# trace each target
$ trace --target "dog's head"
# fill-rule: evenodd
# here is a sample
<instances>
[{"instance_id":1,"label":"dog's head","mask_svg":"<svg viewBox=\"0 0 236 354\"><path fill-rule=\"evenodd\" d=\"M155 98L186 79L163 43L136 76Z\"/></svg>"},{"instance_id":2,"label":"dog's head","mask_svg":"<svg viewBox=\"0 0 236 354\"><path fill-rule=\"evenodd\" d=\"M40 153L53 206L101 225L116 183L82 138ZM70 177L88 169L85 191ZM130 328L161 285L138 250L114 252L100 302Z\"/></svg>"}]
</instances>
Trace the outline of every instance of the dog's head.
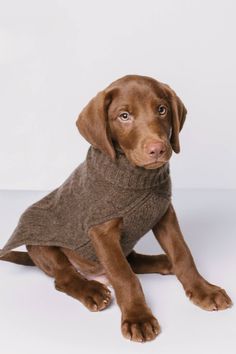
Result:
<instances>
[{"instance_id":1,"label":"dog's head","mask_svg":"<svg viewBox=\"0 0 236 354\"><path fill-rule=\"evenodd\" d=\"M187 111L181 100L169 86L149 77L134 75L128 75L114 82L90 101L80 114L76 122L78 128L80 132L89 143L111 157L114 161L116 156L115 147L121 149L132 164L137 166L141 166L148 169L158 168L169 160L173 151L177 153L180 151L179 137L179 133L183 126Z\"/></svg>"}]
</instances>

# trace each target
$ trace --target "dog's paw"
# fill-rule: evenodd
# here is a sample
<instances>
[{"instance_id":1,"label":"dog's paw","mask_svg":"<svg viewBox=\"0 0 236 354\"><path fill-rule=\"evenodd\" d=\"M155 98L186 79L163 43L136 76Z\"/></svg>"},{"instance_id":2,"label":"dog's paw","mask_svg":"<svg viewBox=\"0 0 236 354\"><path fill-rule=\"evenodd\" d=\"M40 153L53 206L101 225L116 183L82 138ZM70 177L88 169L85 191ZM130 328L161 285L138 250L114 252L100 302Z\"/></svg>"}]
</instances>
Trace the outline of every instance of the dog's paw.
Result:
<instances>
[{"instance_id":1,"label":"dog's paw","mask_svg":"<svg viewBox=\"0 0 236 354\"><path fill-rule=\"evenodd\" d=\"M232 302L230 298L227 294L225 290L217 286L211 284L205 281L200 281L202 282L197 283L191 288L187 290L186 289L186 294L190 299L193 303L205 310L212 311L223 310L228 308L232 306Z\"/></svg>"},{"instance_id":2,"label":"dog's paw","mask_svg":"<svg viewBox=\"0 0 236 354\"><path fill-rule=\"evenodd\" d=\"M154 340L160 332L160 327L158 322L156 318L150 314L145 315L145 314L140 313L142 314L138 314L135 316L127 317L122 321L121 328L122 333L124 337L130 340L138 342L144 342Z\"/></svg>"},{"instance_id":3,"label":"dog's paw","mask_svg":"<svg viewBox=\"0 0 236 354\"><path fill-rule=\"evenodd\" d=\"M92 280L88 280L82 281L79 279L75 279L68 282L68 281L62 282L64 281L59 281L55 280L55 288L59 291L61 291L75 298L81 302L91 311L100 311L106 308L110 304L111 300L111 291L103 284L97 281Z\"/></svg>"},{"instance_id":4,"label":"dog's paw","mask_svg":"<svg viewBox=\"0 0 236 354\"><path fill-rule=\"evenodd\" d=\"M103 310L104 309L111 303L111 291L103 284L97 281L92 280L88 280L83 290L83 297L81 300L83 303L89 310L94 312Z\"/></svg>"}]
</instances>

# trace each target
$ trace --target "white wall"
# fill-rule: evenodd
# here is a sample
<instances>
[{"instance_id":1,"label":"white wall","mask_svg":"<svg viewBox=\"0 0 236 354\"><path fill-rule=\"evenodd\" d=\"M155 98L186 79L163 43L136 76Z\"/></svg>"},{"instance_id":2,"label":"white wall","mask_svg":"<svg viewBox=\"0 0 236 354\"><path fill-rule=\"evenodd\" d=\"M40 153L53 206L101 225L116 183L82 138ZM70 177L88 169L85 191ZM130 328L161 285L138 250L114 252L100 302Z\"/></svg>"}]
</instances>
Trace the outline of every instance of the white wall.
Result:
<instances>
[{"instance_id":1,"label":"white wall","mask_svg":"<svg viewBox=\"0 0 236 354\"><path fill-rule=\"evenodd\" d=\"M236 142L236 68L235 34L236 30L235 14L236 6L234 0L214 1L140 0L58 1L11 0L0 3L0 185L0 189L53 189L61 183L84 158L88 145L78 133L75 124L77 115L90 98L115 79L126 74L133 73L152 76L171 85L182 99L188 109L188 119L181 135L182 145L182 154L172 157L172 173L174 187L236 188Z\"/></svg>"}]
</instances>

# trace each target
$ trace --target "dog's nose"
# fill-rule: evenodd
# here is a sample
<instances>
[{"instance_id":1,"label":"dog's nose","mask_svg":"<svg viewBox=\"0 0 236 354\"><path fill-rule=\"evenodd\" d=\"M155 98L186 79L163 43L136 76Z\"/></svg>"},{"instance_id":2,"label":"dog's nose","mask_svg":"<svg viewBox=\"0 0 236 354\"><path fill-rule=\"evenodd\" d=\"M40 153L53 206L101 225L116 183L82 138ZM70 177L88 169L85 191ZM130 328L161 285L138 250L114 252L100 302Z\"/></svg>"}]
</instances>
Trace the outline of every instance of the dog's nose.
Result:
<instances>
[{"instance_id":1,"label":"dog's nose","mask_svg":"<svg viewBox=\"0 0 236 354\"><path fill-rule=\"evenodd\" d=\"M154 143L150 143L145 146L145 150L146 152L149 156L154 158L157 159L163 155L165 151L165 147L163 143L161 142L156 142Z\"/></svg>"}]
</instances>

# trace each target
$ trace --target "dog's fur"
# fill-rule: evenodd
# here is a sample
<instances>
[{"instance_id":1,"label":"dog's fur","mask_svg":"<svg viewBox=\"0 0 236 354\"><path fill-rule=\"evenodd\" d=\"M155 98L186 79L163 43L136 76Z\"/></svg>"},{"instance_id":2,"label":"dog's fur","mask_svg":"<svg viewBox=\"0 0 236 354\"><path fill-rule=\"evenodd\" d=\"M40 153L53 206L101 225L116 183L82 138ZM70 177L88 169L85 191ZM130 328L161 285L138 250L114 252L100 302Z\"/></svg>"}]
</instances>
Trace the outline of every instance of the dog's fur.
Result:
<instances>
[{"instance_id":1,"label":"dog's fur","mask_svg":"<svg viewBox=\"0 0 236 354\"><path fill-rule=\"evenodd\" d=\"M146 303L140 283L135 273L148 273L175 274L182 284L187 296L197 305L206 310L221 310L230 307L232 302L224 290L207 282L198 272L189 249L184 241L172 203L158 224L154 226L153 231L155 237L162 247L166 254L160 255L140 255L133 250L126 259L119 244L121 219L114 219L91 228L89 234L100 263L88 261L72 250L61 247L27 245L28 254L14 251L7 254L0 259L26 265L36 265L47 274L55 278L55 288L81 301L90 311L97 311L102 310L108 306L111 300L111 292L105 285L95 280L88 280L86 274L92 274L97 275L105 273L114 289L117 301L122 313L121 329L124 336L134 341L144 341L153 340L160 331L159 325ZM173 152L180 152L179 133L184 123L187 111L181 100L170 87L149 77L130 75L117 80L91 100L81 113L77 121L77 125L82 135L95 147L115 160L116 156L115 148L123 151L131 164L148 169L156 169L168 162Z\"/></svg>"}]
</instances>

